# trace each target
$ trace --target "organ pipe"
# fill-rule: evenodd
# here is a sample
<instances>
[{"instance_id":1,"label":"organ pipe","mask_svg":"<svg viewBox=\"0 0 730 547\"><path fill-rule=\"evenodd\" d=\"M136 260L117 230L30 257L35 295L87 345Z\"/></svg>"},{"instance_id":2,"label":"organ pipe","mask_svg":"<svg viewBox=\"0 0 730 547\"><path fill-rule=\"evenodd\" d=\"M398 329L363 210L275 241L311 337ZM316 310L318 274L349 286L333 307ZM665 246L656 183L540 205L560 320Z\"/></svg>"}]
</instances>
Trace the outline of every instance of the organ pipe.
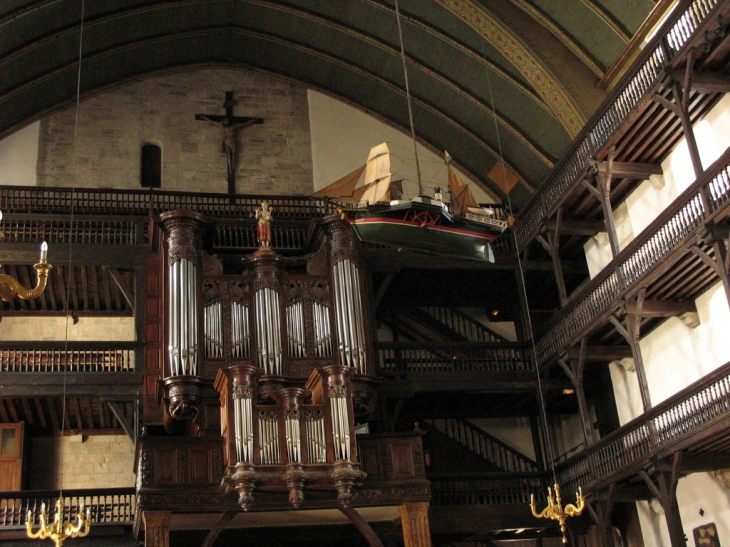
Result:
<instances>
[{"instance_id":1,"label":"organ pipe","mask_svg":"<svg viewBox=\"0 0 730 547\"><path fill-rule=\"evenodd\" d=\"M255 304L257 316L256 328L258 345L258 362L260 367L264 369L264 373L278 375L282 374L282 349L279 304L279 297L276 291L268 287L264 287L255 293Z\"/></svg>"},{"instance_id":2,"label":"organ pipe","mask_svg":"<svg viewBox=\"0 0 730 547\"><path fill-rule=\"evenodd\" d=\"M363 311L361 300L362 292L360 286L359 273L357 267L351 260L346 258L336 263L333 267L333 279L340 358L343 365L353 368L364 374L366 367L366 353Z\"/></svg>"},{"instance_id":3,"label":"organ pipe","mask_svg":"<svg viewBox=\"0 0 730 547\"><path fill-rule=\"evenodd\" d=\"M195 263L183 257L169 265L168 271L169 277L169 314L170 318L169 345L170 371L172 376L183 375L197 375L198 369L198 315L197 268Z\"/></svg>"}]
</instances>

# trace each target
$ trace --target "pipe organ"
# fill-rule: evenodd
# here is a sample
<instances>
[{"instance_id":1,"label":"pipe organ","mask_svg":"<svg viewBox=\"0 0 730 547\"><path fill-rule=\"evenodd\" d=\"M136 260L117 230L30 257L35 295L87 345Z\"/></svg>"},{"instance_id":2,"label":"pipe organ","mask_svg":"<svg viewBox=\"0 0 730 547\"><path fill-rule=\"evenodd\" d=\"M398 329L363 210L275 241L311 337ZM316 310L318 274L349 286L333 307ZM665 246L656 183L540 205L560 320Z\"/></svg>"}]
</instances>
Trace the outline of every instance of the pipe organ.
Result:
<instances>
[{"instance_id":1,"label":"pipe organ","mask_svg":"<svg viewBox=\"0 0 730 547\"><path fill-rule=\"evenodd\" d=\"M357 239L347 223L332 216L319 225L316 252L307 260L290 260L265 247L243 258L243 264L231 273L232 265L206 253L203 245L206 222L203 216L187 211L170 211L159 216L166 233L166 333L168 375L162 382L167 412L171 418L196 422L202 390L214 380L222 404L221 425L226 447L225 490L236 492L242 508L250 508L256 490L288 490L290 503L299 508L307 491L336 490L339 503L347 505L357 484L366 475L360 471L354 428L358 416L362 418L374 409L371 339L367 286L360 262Z\"/></svg>"},{"instance_id":2,"label":"pipe organ","mask_svg":"<svg viewBox=\"0 0 730 547\"><path fill-rule=\"evenodd\" d=\"M354 431L353 380L358 374L349 367L333 365L314 370L303 387L271 386L260 368L249 365L236 365L220 369L215 385L220 394L222 427L225 443L225 458L228 466L224 481L226 491L236 491L242 509L248 510L254 502L255 490L289 490L289 501L296 507L302 506L305 489L320 490L331 488L337 490L339 502L345 506L351 501L353 488L366 476L359 468Z\"/></svg>"}]
</instances>

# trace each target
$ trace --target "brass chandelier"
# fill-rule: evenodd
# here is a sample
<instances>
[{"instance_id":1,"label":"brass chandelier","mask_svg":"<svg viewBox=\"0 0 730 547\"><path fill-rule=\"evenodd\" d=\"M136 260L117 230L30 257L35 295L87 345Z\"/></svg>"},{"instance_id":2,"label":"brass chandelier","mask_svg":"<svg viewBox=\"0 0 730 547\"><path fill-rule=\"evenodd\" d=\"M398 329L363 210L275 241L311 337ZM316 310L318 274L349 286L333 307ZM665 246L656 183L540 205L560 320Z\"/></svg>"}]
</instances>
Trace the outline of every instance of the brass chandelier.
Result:
<instances>
[{"instance_id":1,"label":"brass chandelier","mask_svg":"<svg viewBox=\"0 0 730 547\"><path fill-rule=\"evenodd\" d=\"M34 299L41 295L44 291L47 285L49 273L53 266L47 263L47 259L48 245L44 240L41 245L41 250L39 263L35 264L34 267L37 273L37 283L35 288L31 289L27 289L21 285L21 283L11 276L6 274L0 274L0 298L4 301L10 301L16 296L22 299ZM0 231L0 241L5 239L4 232ZM2 220L2 213L0 210L0 220Z\"/></svg>"},{"instance_id":2,"label":"brass chandelier","mask_svg":"<svg viewBox=\"0 0 730 547\"><path fill-rule=\"evenodd\" d=\"M91 521L89 507L84 511L84 505L82 501L77 514L75 523L69 522L63 522L64 501L61 495L56 502L56 512L53 522L49 524L45 504L44 502L41 507L40 522L40 527L37 532L33 532L33 520L32 511L28 509L26 521L26 529L28 537L35 539L52 539L55 543L56 547L62 547L65 540L69 538L83 537L89 534Z\"/></svg>"},{"instance_id":3,"label":"brass chandelier","mask_svg":"<svg viewBox=\"0 0 730 547\"><path fill-rule=\"evenodd\" d=\"M567 544L566 529L566 521L568 517L580 516L585 507L585 499L580 486L576 496L576 505L568 504L563 508L559 484L555 483L553 487L554 491L548 486L548 496L547 500L548 504L539 514L536 510L536 504L534 495L531 495L531 500L530 505L533 516L537 518L545 518L558 521L561 530L563 543Z\"/></svg>"}]
</instances>

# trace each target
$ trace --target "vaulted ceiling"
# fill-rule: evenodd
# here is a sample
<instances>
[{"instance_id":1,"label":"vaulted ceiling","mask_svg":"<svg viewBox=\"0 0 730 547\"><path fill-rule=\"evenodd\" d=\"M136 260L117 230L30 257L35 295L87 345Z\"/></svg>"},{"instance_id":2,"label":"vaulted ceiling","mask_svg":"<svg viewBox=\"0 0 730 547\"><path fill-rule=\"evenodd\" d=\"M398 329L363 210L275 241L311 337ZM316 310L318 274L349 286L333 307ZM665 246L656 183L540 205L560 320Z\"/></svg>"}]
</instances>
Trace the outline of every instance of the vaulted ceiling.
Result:
<instances>
[{"instance_id":1,"label":"vaulted ceiling","mask_svg":"<svg viewBox=\"0 0 730 547\"><path fill-rule=\"evenodd\" d=\"M523 205L604 98L611 70L656 4L651 0L399 0L416 132L421 142L436 151L447 149L458 165L502 198L509 192L513 205ZM337 97L409 133L409 122L394 0L87 0L83 6L82 66L80 84L81 98L127 82L166 72L206 66L239 67L264 71ZM75 101L83 0L5 0L0 3L0 137ZM505 180L500 157L507 169L514 188Z\"/></svg>"}]
</instances>

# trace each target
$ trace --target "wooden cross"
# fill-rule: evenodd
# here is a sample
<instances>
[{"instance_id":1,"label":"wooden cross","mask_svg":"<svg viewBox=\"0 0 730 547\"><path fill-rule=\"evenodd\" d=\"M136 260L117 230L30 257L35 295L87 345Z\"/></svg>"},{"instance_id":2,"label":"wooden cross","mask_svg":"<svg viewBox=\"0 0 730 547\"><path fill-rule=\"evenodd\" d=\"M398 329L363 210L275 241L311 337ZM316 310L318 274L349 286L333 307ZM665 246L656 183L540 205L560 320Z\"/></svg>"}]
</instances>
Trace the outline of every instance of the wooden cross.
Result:
<instances>
[{"instance_id":1,"label":"wooden cross","mask_svg":"<svg viewBox=\"0 0 730 547\"><path fill-rule=\"evenodd\" d=\"M224 107L226 112L224 116L218 115L196 114L194 119L207 122L222 129L224 134L221 146L221 152L225 154L227 159L228 173L228 190L229 194L236 194L235 181L235 164L237 144L237 132L242 129L254 124L264 124L263 118L247 117L238 117L233 115L233 107L235 103L233 96L233 91L228 91L225 95Z\"/></svg>"}]
</instances>

